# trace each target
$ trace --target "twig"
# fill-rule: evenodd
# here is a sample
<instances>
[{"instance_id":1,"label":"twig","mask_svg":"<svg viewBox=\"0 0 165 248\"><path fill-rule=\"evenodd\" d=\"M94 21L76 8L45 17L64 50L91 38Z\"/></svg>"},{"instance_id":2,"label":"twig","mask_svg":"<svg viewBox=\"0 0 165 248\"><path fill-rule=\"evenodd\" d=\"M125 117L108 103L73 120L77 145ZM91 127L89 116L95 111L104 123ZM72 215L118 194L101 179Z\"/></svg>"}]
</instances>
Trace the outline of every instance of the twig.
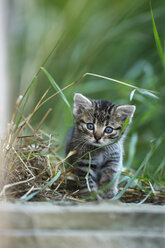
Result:
<instances>
[{"instance_id":1,"label":"twig","mask_svg":"<svg viewBox=\"0 0 165 248\"><path fill-rule=\"evenodd\" d=\"M26 183L36 178L34 177L36 176L33 177L29 179L17 182L10 184L5 185L0 193L0 197L4 195L5 197L5 193L6 189L8 189L14 186Z\"/></svg>"}]
</instances>

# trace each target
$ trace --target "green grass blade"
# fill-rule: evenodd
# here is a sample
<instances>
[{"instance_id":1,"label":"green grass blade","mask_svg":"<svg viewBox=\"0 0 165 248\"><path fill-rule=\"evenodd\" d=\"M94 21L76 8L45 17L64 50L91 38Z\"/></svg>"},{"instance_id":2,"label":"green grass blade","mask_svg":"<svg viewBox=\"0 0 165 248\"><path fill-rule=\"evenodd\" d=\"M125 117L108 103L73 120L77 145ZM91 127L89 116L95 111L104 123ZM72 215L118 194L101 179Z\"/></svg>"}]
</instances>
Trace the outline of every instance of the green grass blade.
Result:
<instances>
[{"instance_id":1,"label":"green grass blade","mask_svg":"<svg viewBox=\"0 0 165 248\"><path fill-rule=\"evenodd\" d=\"M135 89L131 91L130 97L130 101L132 101L135 93L136 89Z\"/></svg>"},{"instance_id":2,"label":"green grass blade","mask_svg":"<svg viewBox=\"0 0 165 248\"><path fill-rule=\"evenodd\" d=\"M145 88L140 88L134 85L126 83L122 81L121 81L108 77L93 73L90 73L88 72L84 74L78 79L73 82L72 82L71 86L72 85L78 82L82 79L86 77L87 76L91 76L104 79L110 81L126 86L139 90L145 91L146 92L150 92L154 94L158 94L159 96L159 93L155 91L151 90L143 89Z\"/></svg>"},{"instance_id":3,"label":"green grass blade","mask_svg":"<svg viewBox=\"0 0 165 248\"><path fill-rule=\"evenodd\" d=\"M139 89L135 89L131 91L130 96L130 101L132 101L135 93L137 91L142 94L145 95L146 95L153 98L158 99L159 99L159 97L152 93L148 91L146 91Z\"/></svg>"},{"instance_id":4,"label":"green grass blade","mask_svg":"<svg viewBox=\"0 0 165 248\"><path fill-rule=\"evenodd\" d=\"M148 153L146 159L142 162L140 166L134 175L128 182L122 190L122 191L112 198L114 200L116 200L120 198L126 191L129 186L131 186L131 185L135 179L137 175L138 175L140 171L148 161L150 159L151 155L151 153Z\"/></svg>"},{"instance_id":5,"label":"green grass blade","mask_svg":"<svg viewBox=\"0 0 165 248\"><path fill-rule=\"evenodd\" d=\"M159 166L156 170L154 174L155 177L164 167L165 169L165 157L164 157Z\"/></svg>"},{"instance_id":6,"label":"green grass blade","mask_svg":"<svg viewBox=\"0 0 165 248\"><path fill-rule=\"evenodd\" d=\"M24 114L25 108L28 102L29 98L31 94L37 79L37 76L34 76L34 77L28 88L24 94L22 99L20 103L21 104L25 97L27 95L26 99L20 114L17 120L16 125L16 129L17 129L22 119L22 115Z\"/></svg>"},{"instance_id":7,"label":"green grass blade","mask_svg":"<svg viewBox=\"0 0 165 248\"><path fill-rule=\"evenodd\" d=\"M88 190L90 191L88 192L91 192L91 188L90 187L88 178L89 176L91 165L91 155L89 152L89 164L87 173L85 177Z\"/></svg>"},{"instance_id":8,"label":"green grass blade","mask_svg":"<svg viewBox=\"0 0 165 248\"><path fill-rule=\"evenodd\" d=\"M155 145L152 146L150 150L145 157L143 161L134 175L125 186L119 194L118 194L114 197L111 199L115 200L119 199L125 192L130 185L131 187L131 185L136 178L139 173L146 164L148 163L154 152L161 143L164 138L165 135L164 135L160 137L155 144Z\"/></svg>"},{"instance_id":9,"label":"green grass blade","mask_svg":"<svg viewBox=\"0 0 165 248\"><path fill-rule=\"evenodd\" d=\"M127 168L130 168L131 166L135 155L137 143L138 141L138 137L137 133L133 133L133 134L130 141L128 155Z\"/></svg>"},{"instance_id":10,"label":"green grass blade","mask_svg":"<svg viewBox=\"0 0 165 248\"><path fill-rule=\"evenodd\" d=\"M29 201L30 200L39 193L52 184L58 179L61 174L60 170L49 182L40 189L37 191L27 196L26 198L21 200L23 202Z\"/></svg>"},{"instance_id":11,"label":"green grass blade","mask_svg":"<svg viewBox=\"0 0 165 248\"><path fill-rule=\"evenodd\" d=\"M140 205L146 201L151 194L152 192L152 190L151 190L144 199L143 199L138 203L136 204L139 205Z\"/></svg>"},{"instance_id":12,"label":"green grass blade","mask_svg":"<svg viewBox=\"0 0 165 248\"><path fill-rule=\"evenodd\" d=\"M154 35L157 48L162 64L164 69L165 69L165 58L162 47L160 40L160 39L157 29L156 24L154 19L153 10L152 12L152 7L150 6L151 15L153 27L153 31Z\"/></svg>"},{"instance_id":13,"label":"green grass blade","mask_svg":"<svg viewBox=\"0 0 165 248\"><path fill-rule=\"evenodd\" d=\"M119 184L119 185L124 182L128 181L130 178L130 176L125 176L121 179L120 180L118 184Z\"/></svg>"},{"instance_id":14,"label":"green grass blade","mask_svg":"<svg viewBox=\"0 0 165 248\"><path fill-rule=\"evenodd\" d=\"M41 67L41 69L47 77L50 82L55 90L61 91L60 92L60 94L62 98L66 104L69 108L70 110L71 108L71 107L68 101L60 88L53 78L44 67Z\"/></svg>"},{"instance_id":15,"label":"green grass blade","mask_svg":"<svg viewBox=\"0 0 165 248\"><path fill-rule=\"evenodd\" d=\"M130 121L130 118L128 117L127 116L126 120L125 120L121 130L119 134L118 139L119 140L121 136L127 127Z\"/></svg>"},{"instance_id":16,"label":"green grass blade","mask_svg":"<svg viewBox=\"0 0 165 248\"><path fill-rule=\"evenodd\" d=\"M153 98L158 99L160 98L154 94L153 93L141 90L138 89L137 91L142 94L145 95L146 95Z\"/></svg>"},{"instance_id":17,"label":"green grass blade","mask_svg":"<svg viewBox=\"0 0 165 248\"><path fill-rule=\"evenodd\" d=\"M155 191L153 186L151 182L149 180L149 182L151 189L152 193L155 194Z\"/></svg>"}]
</instances>

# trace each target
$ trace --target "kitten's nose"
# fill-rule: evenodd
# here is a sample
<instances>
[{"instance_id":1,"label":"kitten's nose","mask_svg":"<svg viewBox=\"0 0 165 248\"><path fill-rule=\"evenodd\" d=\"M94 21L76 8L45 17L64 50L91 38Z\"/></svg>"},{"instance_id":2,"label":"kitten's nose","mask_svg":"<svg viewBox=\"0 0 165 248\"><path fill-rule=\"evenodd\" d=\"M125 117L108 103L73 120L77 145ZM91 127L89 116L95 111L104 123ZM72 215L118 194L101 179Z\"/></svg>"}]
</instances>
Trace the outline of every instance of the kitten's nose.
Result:
<instances>
[{"instance_id":1,"label":"kitten's nose","mask_svg":"<svg viewBox=\"0 0 165 248\"><path fill-rule=\"evenodd\" d=\"M98 141L101 139L101 135L97 135L95 134L94 136L97 142Z\"/></svg>"}]
</instances>

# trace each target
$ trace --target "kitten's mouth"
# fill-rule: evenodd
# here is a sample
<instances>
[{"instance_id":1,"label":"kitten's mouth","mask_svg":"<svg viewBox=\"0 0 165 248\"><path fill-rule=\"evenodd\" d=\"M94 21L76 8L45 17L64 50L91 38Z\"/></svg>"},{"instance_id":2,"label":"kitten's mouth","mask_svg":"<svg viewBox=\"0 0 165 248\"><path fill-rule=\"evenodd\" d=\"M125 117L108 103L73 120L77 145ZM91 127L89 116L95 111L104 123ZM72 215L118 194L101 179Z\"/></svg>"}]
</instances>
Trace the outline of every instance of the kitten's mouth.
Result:
<instances>
[{"instance_id":1,"label":"kitten's mouth","mask_svg":"<svg viewBox=\"0 0 165 248\"><path fill-rule=\"evenodd\" d=\"M92 143L96 146L101 146L102 145L101 142L97 141L95 141Z\"/></svg>"},{"instance_id":2,"label":"kitten's mouth","mask_svg":"<svg viewBox=\"0 0 165 248\"><path fill-rule=\"evenodd\" d=\"M100 143L100 140L96 141L98 140L90 140L89 143L94 146L97 146L98 147L103 145L101 141Z\"/></svg>"},{"instance_id":3,"label":"kitten's mouth","mask_svg":"<svg viewBox=\"0 0 165 248\"><path fill-rule=\"evenodd\" d=\"M93 143L100 144L101 144L99 140L98 142L97 140Z\"/></svg>"}]
</instances>

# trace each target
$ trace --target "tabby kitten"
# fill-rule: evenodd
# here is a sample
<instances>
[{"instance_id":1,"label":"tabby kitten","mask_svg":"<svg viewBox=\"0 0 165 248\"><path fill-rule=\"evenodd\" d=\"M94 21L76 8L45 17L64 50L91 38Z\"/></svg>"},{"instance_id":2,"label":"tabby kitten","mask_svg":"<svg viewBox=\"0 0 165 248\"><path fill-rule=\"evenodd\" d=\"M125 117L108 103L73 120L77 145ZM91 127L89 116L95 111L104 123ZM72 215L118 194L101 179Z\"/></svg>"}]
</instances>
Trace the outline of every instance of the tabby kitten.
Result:
<instances>
[{"instance_id":1,"label":"tabby kitten","mask_svg":"<svg viewBox=\"0 0 165 248\"><path fill-rule=\"evenodd\" d=\"M77 176L80 196L86 196L91 194L91 192L101 192L98 198L111 198L116 195L118 191L117 187L118 181L117 176L122 167L123 145L124 138L128 128L128 125L119 138L119 134L126 119L129 117L129 123L130 125L135 109L135 105L117 105L105 100L91 100L79 93L74 94L74 103L73 112L75 123L74 127L70 131L67 138L66 147L66 155L71 151L75 150L78 152L74 156L70 157L69 162L74 165L74 172ZM104 191L100 191L113 180L114 182L110 187ZM85 178L88 172L88 186L86 178ZM87 152L92 151L90 154ZM90 170L88 169L90 164Z\"/></svg>"}]
</instances>

